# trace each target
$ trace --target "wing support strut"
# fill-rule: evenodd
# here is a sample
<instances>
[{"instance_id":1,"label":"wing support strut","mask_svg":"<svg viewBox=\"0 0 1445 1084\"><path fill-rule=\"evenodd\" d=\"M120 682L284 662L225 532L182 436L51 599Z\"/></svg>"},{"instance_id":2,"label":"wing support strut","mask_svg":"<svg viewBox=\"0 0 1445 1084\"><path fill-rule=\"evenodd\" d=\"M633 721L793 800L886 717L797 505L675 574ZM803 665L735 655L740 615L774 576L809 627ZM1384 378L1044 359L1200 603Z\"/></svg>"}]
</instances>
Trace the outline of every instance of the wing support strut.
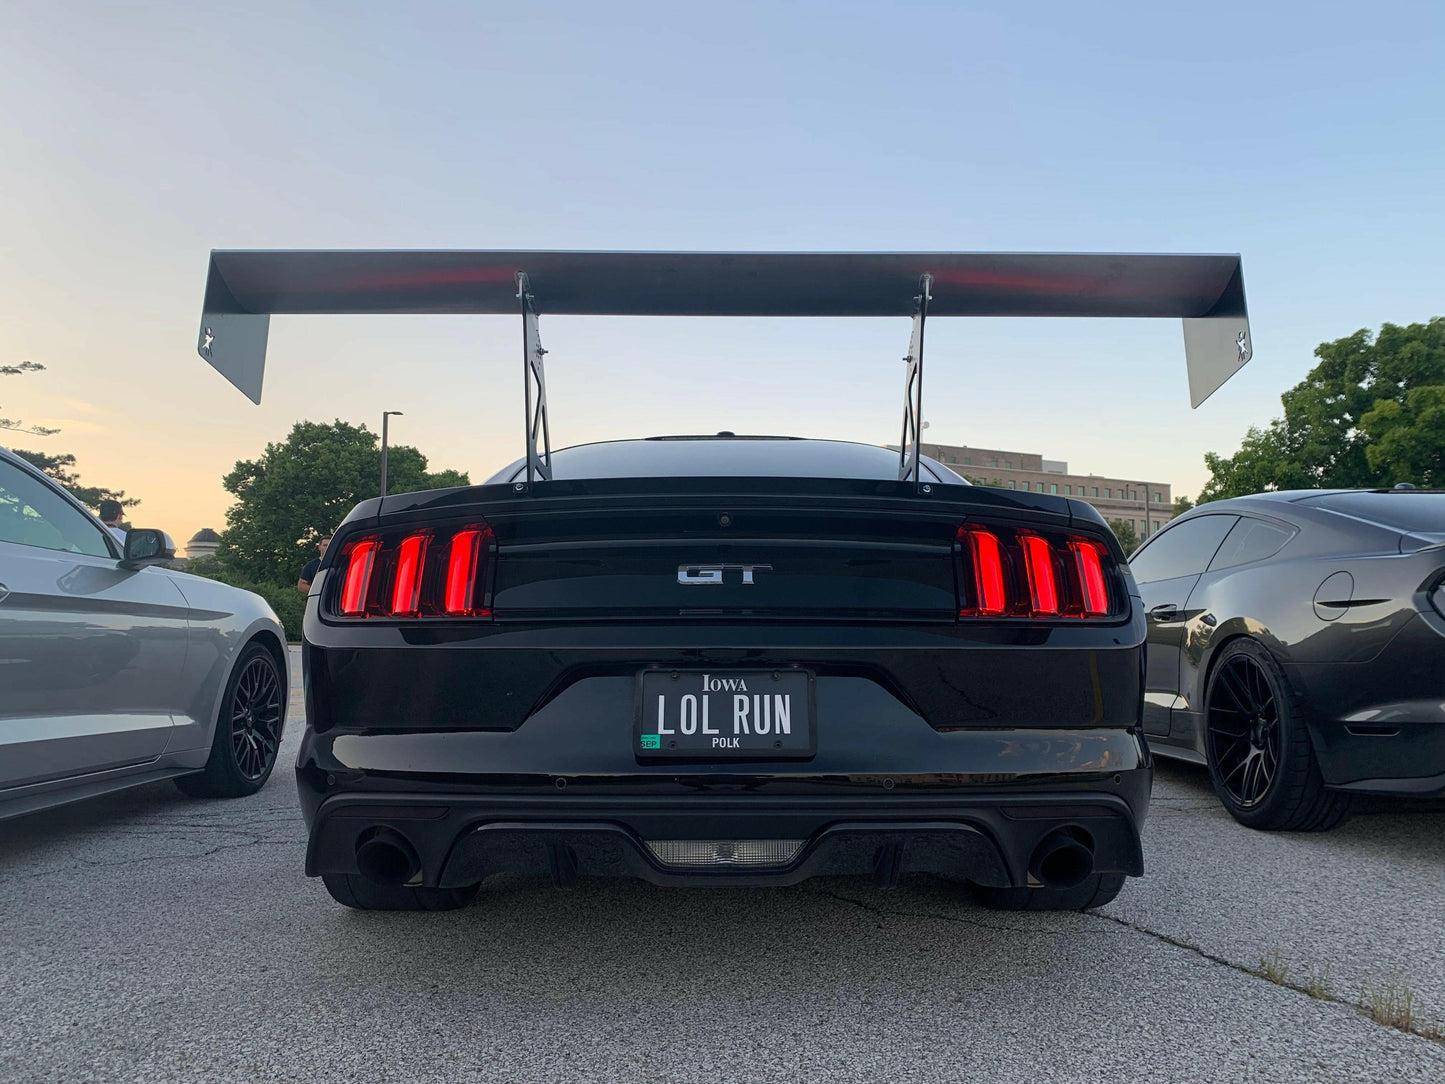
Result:
<instances>
[{"instance_id":1,"label":"wing support strut","mask_svg":"<svg viewBox=\"0 0 1445 1084\"><path fill-rule=\"evenodd\" d=\"M902 359L908 364L905 386L905 403L900 450L899 481L908 481L911 477L916 493L920 485L921 463L923 360L924 330L934 277L926 272L919 280L919 294L914 297L914 310L908 354Z\"/></svg>"},{"instance_id":2,"label":"wing support strut","mask_svg":"<svg viewBox=\"0 0 1445 1084\"><path fill-rule=\"evenodd\" d=\"M526 435L527 481L529 487L536 477L549 481L552 476L550 438L544 364L543 359L547 352L540 343L539 322L527 274L517 271L516 278L518 299L523 322L525 420ZM540 450L538 444L539 435L542 442Z\"/></svg>"}]
</instances>

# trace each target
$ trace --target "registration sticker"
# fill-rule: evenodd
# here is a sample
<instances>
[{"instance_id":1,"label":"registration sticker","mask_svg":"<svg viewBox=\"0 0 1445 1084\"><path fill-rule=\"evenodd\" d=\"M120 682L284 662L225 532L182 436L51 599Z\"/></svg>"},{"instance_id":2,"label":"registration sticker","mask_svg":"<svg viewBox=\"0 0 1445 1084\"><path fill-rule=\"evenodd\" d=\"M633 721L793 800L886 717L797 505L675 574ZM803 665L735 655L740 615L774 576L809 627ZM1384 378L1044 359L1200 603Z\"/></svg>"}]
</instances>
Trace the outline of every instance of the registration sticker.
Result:
<instances>
[{"instance_id":1,"label":"registration sticker","mask_svg":"<svg viewBox=\"0 0 1445 1084\"><path fill-rule=\"evenodd\" d=\"M660 749L660 736L656 734L644 734L640 736L641 747L645 749Z\"/></svg>"}]
</instances>

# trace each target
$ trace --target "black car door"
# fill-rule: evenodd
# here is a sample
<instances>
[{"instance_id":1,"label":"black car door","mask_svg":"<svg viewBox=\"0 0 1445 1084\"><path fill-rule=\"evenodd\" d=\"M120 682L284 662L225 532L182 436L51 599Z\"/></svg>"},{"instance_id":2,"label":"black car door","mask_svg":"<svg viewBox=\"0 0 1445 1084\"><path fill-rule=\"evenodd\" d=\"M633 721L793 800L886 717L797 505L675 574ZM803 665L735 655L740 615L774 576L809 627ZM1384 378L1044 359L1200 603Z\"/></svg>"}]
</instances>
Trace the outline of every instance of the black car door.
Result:
<instances>
[{"instance_id":1,"label":"black car door","mask_svg":"<svg viewBox=\"0 0 1445 1084\"><path fill-rule=\"evenodd\" d=\"M1146 733L1161 735L1169 733L1171 709L1180 691L1181 651L1190 593L1238 517L1230 514L1204 514L1183 519L1161 531L1130 559L1130 568L1141 592L1148 623L1144 720Z\"/></svg>"}]
</instances>

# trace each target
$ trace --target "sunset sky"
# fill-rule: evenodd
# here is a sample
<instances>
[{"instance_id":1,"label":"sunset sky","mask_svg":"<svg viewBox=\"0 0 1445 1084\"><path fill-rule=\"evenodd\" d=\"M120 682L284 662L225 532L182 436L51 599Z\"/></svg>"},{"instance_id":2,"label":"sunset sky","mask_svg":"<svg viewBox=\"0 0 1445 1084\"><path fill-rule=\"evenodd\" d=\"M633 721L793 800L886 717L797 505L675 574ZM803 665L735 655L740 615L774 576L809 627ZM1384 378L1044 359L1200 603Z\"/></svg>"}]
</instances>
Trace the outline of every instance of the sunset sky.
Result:
<instances>
[{"instance_id":1,"label":"sunset sky","mask_svg":"<svg viewBox=\"0 0 1445 1084\"><path fill-rule=\"evenodd\" d=\"M255 408L195 355L207 253L211 247L1202 251L1242 252L1255 344L1254 361L1197 412L1190 411L1178 322L942 320L930 324L925 410L931 441L1036 451L1083 471L1160 480L1197 494L1206 450L1233 452L1245 430L1279 413L1278 394L1305 374L1318 341L1445 313L1445 4L1121 5L770 4L44 5L0 0L0 364L38 361L46 372L0 379L0 413L63 430L45 439L0 431L0 444L76 454L83 479L143 498L130 520L186 539L201 526L224 526L223 473L304 418L377 424L382 409L403 410L394 437L479 480L521 452L520 321L501 317L275 317L264 403ZM884 443L898 440L907 322L895 320L683 320L543 317L554 445L665 432L782 432Z\"/></svg>"}]
</instances>

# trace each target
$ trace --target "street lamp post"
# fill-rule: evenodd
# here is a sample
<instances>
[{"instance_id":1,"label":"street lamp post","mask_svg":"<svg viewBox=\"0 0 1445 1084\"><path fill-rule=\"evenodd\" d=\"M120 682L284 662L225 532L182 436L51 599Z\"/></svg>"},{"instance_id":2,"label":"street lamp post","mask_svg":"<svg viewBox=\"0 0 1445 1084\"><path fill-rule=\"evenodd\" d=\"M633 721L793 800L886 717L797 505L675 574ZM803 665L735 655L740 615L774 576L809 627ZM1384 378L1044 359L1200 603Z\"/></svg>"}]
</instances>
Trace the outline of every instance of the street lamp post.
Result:
<instances>
[{"instance_id":1,"label":"street lamp post","mask_svg":"<svg viewBox=\"0 0 1445 1084\"><path fill-rule=\"evenodd\" d=\"M388 444L388 420L390 416L402 416L404 412L396 411L384 411L382 415L381 462L380 495L384 498L387 492Z\"/></svg>"}]
</instances>

